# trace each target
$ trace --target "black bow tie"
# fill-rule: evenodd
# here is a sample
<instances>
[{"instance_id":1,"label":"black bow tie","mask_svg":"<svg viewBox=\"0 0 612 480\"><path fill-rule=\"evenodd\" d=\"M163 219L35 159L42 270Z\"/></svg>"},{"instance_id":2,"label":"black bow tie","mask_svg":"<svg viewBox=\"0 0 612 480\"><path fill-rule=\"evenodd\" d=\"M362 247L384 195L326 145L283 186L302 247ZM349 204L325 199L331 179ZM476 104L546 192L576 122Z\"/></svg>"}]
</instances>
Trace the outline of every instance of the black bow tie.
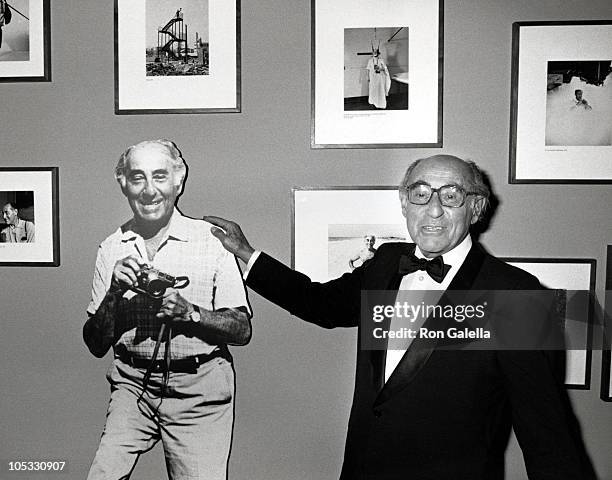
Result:
<instances>
[{"instance_id":1,"label":"black bow tie","mask_svg":"<svg viewBox=\"0 0 612 480\"><path fill-rule=\"evenodd\" d=\"M441 283L451 267L448 265L444 264L442 256L438 256L430 260L423 258L418 258L413 254L411 255L401 255L400 258L398 271L400 275L404 275L412 273L419 270L423 270L427 272L432 279L438 283Z\"/></svg>"}]
</instances>

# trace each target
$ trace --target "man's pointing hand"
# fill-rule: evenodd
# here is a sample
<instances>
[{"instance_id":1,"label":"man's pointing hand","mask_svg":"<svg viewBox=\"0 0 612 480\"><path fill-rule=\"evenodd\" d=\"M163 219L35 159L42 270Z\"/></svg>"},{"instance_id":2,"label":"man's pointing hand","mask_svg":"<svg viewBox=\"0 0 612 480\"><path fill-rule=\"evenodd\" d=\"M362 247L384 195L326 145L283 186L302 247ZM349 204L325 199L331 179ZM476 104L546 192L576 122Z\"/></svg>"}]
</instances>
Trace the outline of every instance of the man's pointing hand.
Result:
<instances>
[{"instance_id":1,"label":"man's pointing hand","mask_svg":"<svg viewBox=\"0 0 612 480\"><path fill-rule=\"evenodd\" d=\"M234 222L215 216L204 216L203 220L212 224L211 233L220 240L224 248L242 260L247 264L255 249L250 246L239 225Z\"/></svg>"}]
</instances>

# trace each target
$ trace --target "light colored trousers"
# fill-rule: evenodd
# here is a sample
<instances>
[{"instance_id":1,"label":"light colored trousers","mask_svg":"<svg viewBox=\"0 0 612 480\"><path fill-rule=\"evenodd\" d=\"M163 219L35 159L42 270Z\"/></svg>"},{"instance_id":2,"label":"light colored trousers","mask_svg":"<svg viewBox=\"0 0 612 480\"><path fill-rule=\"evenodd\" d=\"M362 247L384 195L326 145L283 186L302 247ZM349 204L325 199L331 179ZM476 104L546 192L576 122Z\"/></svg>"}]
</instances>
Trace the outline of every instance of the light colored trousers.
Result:
<instances>
[{"instance_id":1,"label":"light colored trousers","mask_svg":"<svg viewBox=\"0 0 612 480\"><path fill-rule=\"evenodd\" d=\"M160 439L163 446L168 474L170 480L225 480L232 438L234 401L234 373L232 364L223 358L217 357L200 366L196 373L183 373L171 372L163 399L160 398L162 379L162 373L152 373L145 395L138 401L142 389L143 369L135 369L115 358L107 374L107 378L111 386L111 394L105 425L97 452L89 473L88 480L111 480L128 479L141 453L148 452Z\"/></svg>"}]
</instances>

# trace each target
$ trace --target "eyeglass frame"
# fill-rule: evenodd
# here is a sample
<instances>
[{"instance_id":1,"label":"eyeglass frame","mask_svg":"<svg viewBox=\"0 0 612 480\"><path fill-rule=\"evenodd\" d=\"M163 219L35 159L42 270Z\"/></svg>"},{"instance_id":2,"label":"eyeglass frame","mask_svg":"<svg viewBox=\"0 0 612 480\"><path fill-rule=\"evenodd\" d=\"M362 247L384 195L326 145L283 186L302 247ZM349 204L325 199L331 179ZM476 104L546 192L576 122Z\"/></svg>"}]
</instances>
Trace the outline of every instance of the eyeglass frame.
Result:
<instances>
[{"instance_id":1,"label":"eyeglass frame","mask_svg":"<svg viewBox=\"0 0 612 480\"><path fill-rule=\"evenodd\" d=\"M482 196L482 194L478 192L473 191L469 191L459 185L455 184L446 184L441 186L437 188L433 188L430 184L422 181L418 181L406 186L401 187L406 193L408 201L412 204L421 206L428 205L433 197L433 194L436 193L439 201L441 205L450 208L460 208L465 205L465 201L469 195L478 195ZM445 205L442 200L439 194L439 190L443 189L446 187L453 187L458 189L464 196L464 197L460 205L455 206L449 205ZM427 186L431 190L431 194L428 199L426 203L416 203L410 200L410 189L416 185L420 185Z\"/></svg>"}]
</instances>

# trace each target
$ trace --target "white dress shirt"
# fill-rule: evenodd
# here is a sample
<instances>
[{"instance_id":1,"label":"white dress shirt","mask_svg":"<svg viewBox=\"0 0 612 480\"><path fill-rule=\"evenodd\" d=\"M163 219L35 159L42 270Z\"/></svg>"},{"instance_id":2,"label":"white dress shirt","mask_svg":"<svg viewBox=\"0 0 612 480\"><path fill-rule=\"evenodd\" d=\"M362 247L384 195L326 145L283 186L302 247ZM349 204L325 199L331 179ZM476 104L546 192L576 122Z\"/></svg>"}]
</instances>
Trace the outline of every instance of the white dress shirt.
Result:
<instances>
[{"instance_id":1,"label":"white dress shirt","mask_svg":"<svg viewBox=\"0 0 612 480\"><path fill-rule=\"evenodd\" d=\"M446 290L459 269L463 263L472 245L472 241L469 233L464 240L453 249L442 256L445 264L451 267L442 282L438 283L432 279L426 271L418 271L408 274L403 277L397 294L403 290L410 291L438 291L442 292ZM385 370L385 381L386 383L397 366L410 345L411 340L402 342L405 348L399 349L388 349L386 353ZM390 330L396 330L405 325L406 320L395 317L391 321ZM414 255L418 258L426 258L417 245ZM420 325L414 325L414 327L418 328Z\"/></svg>"},{"instance_id":2,"label":"white dress shirt","mask_svg":"<svg viewBox=\"0 0 612 480\"><path fill-rule=\"evenodd\" d=\"M258 258L261 253L261 251L257 250L255 250L253 254L251 256L245 268L243 275L243 279L245 282L251 269L253 265Z\"/></svg>"}]
</instances>

